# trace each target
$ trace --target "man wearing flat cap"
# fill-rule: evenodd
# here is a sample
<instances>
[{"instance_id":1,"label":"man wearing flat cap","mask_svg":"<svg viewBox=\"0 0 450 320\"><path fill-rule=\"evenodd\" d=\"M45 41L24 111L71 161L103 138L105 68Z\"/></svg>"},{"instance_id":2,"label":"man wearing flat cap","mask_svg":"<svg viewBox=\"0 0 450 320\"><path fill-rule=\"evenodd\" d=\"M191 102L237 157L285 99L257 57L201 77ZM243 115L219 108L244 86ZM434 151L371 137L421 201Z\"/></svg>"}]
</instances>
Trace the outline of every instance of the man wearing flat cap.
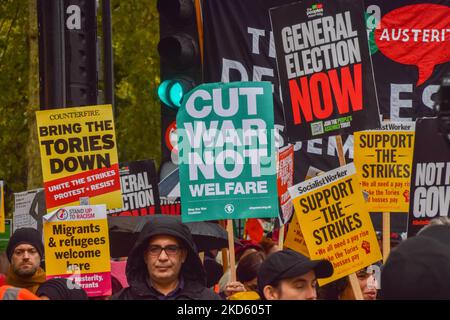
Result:
<instances>
[{"instance_id":1,"label":"man wearing flat cap","mask_svg":"<svg viewBox=\"0 0 450 320\"><path fill-rule=\"evenodd\" d=\"M46 279L45 272L40 266L44 252L44 248L41 235L36 229L30 228L22 228L16 230L11 237L6 250L8 259L10 263L6 281L7 284L15 287L27 289L35 294L38 288Z\"/></svg>"},{"instance_id":2,"label":"man wearing flat cap","mask_svg":"<svg viewBox=\"0 0 450 320\"><path fill-rule=\"evenodd\" d=\"M258 283L258 289L263 300L317 300L317 295L316 289L318 278L329 278L333 273L333 265L327 260L312 260L301 254L288 249L276 252L270 255L261 265L258 271L257 279Z\"/></svg>"}]
</instances>

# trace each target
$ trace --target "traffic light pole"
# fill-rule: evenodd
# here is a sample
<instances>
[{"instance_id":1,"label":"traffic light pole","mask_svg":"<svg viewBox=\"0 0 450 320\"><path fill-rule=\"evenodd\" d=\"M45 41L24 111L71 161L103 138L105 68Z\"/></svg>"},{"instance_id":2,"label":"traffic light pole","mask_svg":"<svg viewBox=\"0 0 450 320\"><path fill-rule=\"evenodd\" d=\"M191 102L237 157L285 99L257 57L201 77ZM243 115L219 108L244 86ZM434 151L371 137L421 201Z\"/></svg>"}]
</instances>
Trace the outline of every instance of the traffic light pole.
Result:
<instances>
[{"instance_id":1,"label":"traffic light pole","mask_svg":"<svg viewBox=\"0 0 450 320\"><path fill-rule=\"evenodd\" d=\"M66 91L65 54L63 1L39 0L37 2L39 37L39 62L40 84L40 103L41 109L50 109L66 106Z\"/></svg>"},{"instance_id":2,"label":"traffic light pole","mask_svg":"<svg viewBox=\"0 0 450 320\"><path fill-rule=\"evenodd\" d=\"M97 0L37 0L38 8L39 49L40 95L41 109L48 109L90 105L97 105L98 93L98 79L97 38Z\"/></svg>"},{"instance_id":3,"label":"traffic light pole","mask_svg":"<svg viewBox=\"0 0 450 320\"><path fill-rule=\"evenodd\" d=\"M194 0L158 0L157 4L160 20L160 41L158 44L158 50L160 57L160 78L161 82L158 88L158 96L161 101L161 133L163 138L161 142L162 150L162 158L161 172L171 167L177 162L178 154L175 147L176 143L172 143L171 135L175 133L176 114L181 105L184 94L202 82L202 67L200 55L199 32L202 28L196 23L200 23L196 15L197 12L194 4Z\"/></svg>"},{"instance_id":4,"label":"traffic light pole","mask_svg":"<svg viewBox=\"0 0 450 320\"><path fill-rule=\"evenodd\" d=\"M111 9L110 0L102 0L102 22L103 36L104 68L104 79L105 101L106 104L111 104L114 111L114 76L113 59L112 40L112 36Z\"/></svg>"}]
</instances>

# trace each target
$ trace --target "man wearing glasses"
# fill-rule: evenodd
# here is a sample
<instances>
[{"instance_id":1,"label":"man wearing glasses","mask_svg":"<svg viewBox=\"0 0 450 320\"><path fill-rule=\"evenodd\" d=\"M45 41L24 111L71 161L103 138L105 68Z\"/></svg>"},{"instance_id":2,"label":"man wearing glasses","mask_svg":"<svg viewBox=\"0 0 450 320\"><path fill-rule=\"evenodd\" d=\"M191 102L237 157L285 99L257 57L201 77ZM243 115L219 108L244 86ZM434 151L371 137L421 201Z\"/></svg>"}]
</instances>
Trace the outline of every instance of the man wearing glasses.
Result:
<instances>
[{"instance_id":1,"label":"man wearing glasses","mask_svg":"<svg viewBox=\"0 0 450 320\"><path fill-rule=\"evenodd\" d=\"M210 289L206 288L206 274L197 252L190 232L187 226L183 225L177 217L158 215L151 218L143 228L138 239L127 260L126 273L129 286L112 297L112 299L129 300L216 300L221 298Z\"/></svg>"}]
</instances>

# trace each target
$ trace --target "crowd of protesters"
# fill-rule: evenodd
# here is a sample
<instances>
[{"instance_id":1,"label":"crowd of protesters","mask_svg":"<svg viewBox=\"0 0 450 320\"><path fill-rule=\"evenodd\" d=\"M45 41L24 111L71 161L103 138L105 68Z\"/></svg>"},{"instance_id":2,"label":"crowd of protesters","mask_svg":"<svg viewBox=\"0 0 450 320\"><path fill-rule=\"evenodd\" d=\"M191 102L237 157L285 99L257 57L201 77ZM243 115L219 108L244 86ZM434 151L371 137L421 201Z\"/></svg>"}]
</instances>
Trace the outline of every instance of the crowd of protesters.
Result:
<instances>
[{"instance_id":1,"label":"crowd of protesters","mask_svg":"<svg viewBox=\"0 0 450 320\"><path fill-rule=\"evenodd\" d=\"M236 300L351 300L355 298L347 276L319 288L317 280L330 277L333 273L333 266L328 260L312 260L300 253L287 249L279 248L272 239L265 238L259 243L243 241L236 251L236 281L230 281L230 269L224 272L218 258L218 250L207 251L202 262L189 229L177 218L161 215L152 217L143 228L127 259L122 261L112 261L123 267L123 280L120 275L112 277L112 296L101 298L115 300L217 300L221 299ZM450 221L447 217L433 220L416 235L403 241L391 251L385 264L359 270L356 274L364 300L383 299L387 300L442 299L450 299ZM40 233L31 228L23 228L15 231L9 241L5 255L0 255L0 300L89 300L86 292L69 279L57 278L45 279L44 247ZM381 280L376 278L375 269L381 270Z\"/></svg>"}]
</instances>

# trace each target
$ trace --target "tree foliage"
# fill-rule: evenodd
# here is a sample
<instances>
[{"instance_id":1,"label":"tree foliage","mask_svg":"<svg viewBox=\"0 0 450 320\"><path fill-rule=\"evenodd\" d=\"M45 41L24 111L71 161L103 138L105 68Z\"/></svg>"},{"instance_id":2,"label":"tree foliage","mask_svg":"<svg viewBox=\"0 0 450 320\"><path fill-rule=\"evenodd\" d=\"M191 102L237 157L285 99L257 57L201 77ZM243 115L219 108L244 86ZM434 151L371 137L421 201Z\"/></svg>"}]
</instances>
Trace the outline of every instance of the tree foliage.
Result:
<instances>
[{"instance_id":1,"label":"tree foliage","mask_svg":"<svg viewBox=\"0 0 450 320\"><path fill-rule=\"evenodd\" d=\"M112 0L113 45L115 76L115 121L120 162L152 158L158 162L160 158L160 105L157 98L156 89L159 82L159 58L156 48L159 37L159 26L155 0L132 0L126 1ZM4 179L9 188L7 202L7 212L11 213L13 204L12 193L27 190L27 175L29 167L40 160L35 154L36 159L27 159L26 147L30 142L30 119L34 119L34 114L30 114L29 101L35 101L29 97L30 74L28 24L30 6L25 5L26 1L8 0L0 0L0 179Z\"/></svg>"},{"instance_id":2,"label":"tree foliage","mask_svg":"<svg viewBox=\"0 0 450 320\"><path fill-rule=\"evenodd\" d=\"M2 0L0 4L0 176L7 184L7 211L9 212L11 208L12 191L17 192L25 189L27 176L27 166L26 149L28 134L26 111L28 100L27 94L28 84L28 46L26 34L28 23L27 6L23 5L22 1Z\"/></svg>"},{"instance_id":3,"label":"tree foliage","mask_svg":"<svg viewBox=\"0 0 450 320\"><path fill-rule=\"evenodd\" d=\"M157 98L157 84L159 84L159 57L156 49L159 38L159 23L155 0L124 1L114 0L112 4L114 65L116 86L115 90L116 106L116 127L118 140L119 156L120 161L127 161L152 158L159 161L161 152L160 141L160 104Z\"/></svg>"}]
</instances>

